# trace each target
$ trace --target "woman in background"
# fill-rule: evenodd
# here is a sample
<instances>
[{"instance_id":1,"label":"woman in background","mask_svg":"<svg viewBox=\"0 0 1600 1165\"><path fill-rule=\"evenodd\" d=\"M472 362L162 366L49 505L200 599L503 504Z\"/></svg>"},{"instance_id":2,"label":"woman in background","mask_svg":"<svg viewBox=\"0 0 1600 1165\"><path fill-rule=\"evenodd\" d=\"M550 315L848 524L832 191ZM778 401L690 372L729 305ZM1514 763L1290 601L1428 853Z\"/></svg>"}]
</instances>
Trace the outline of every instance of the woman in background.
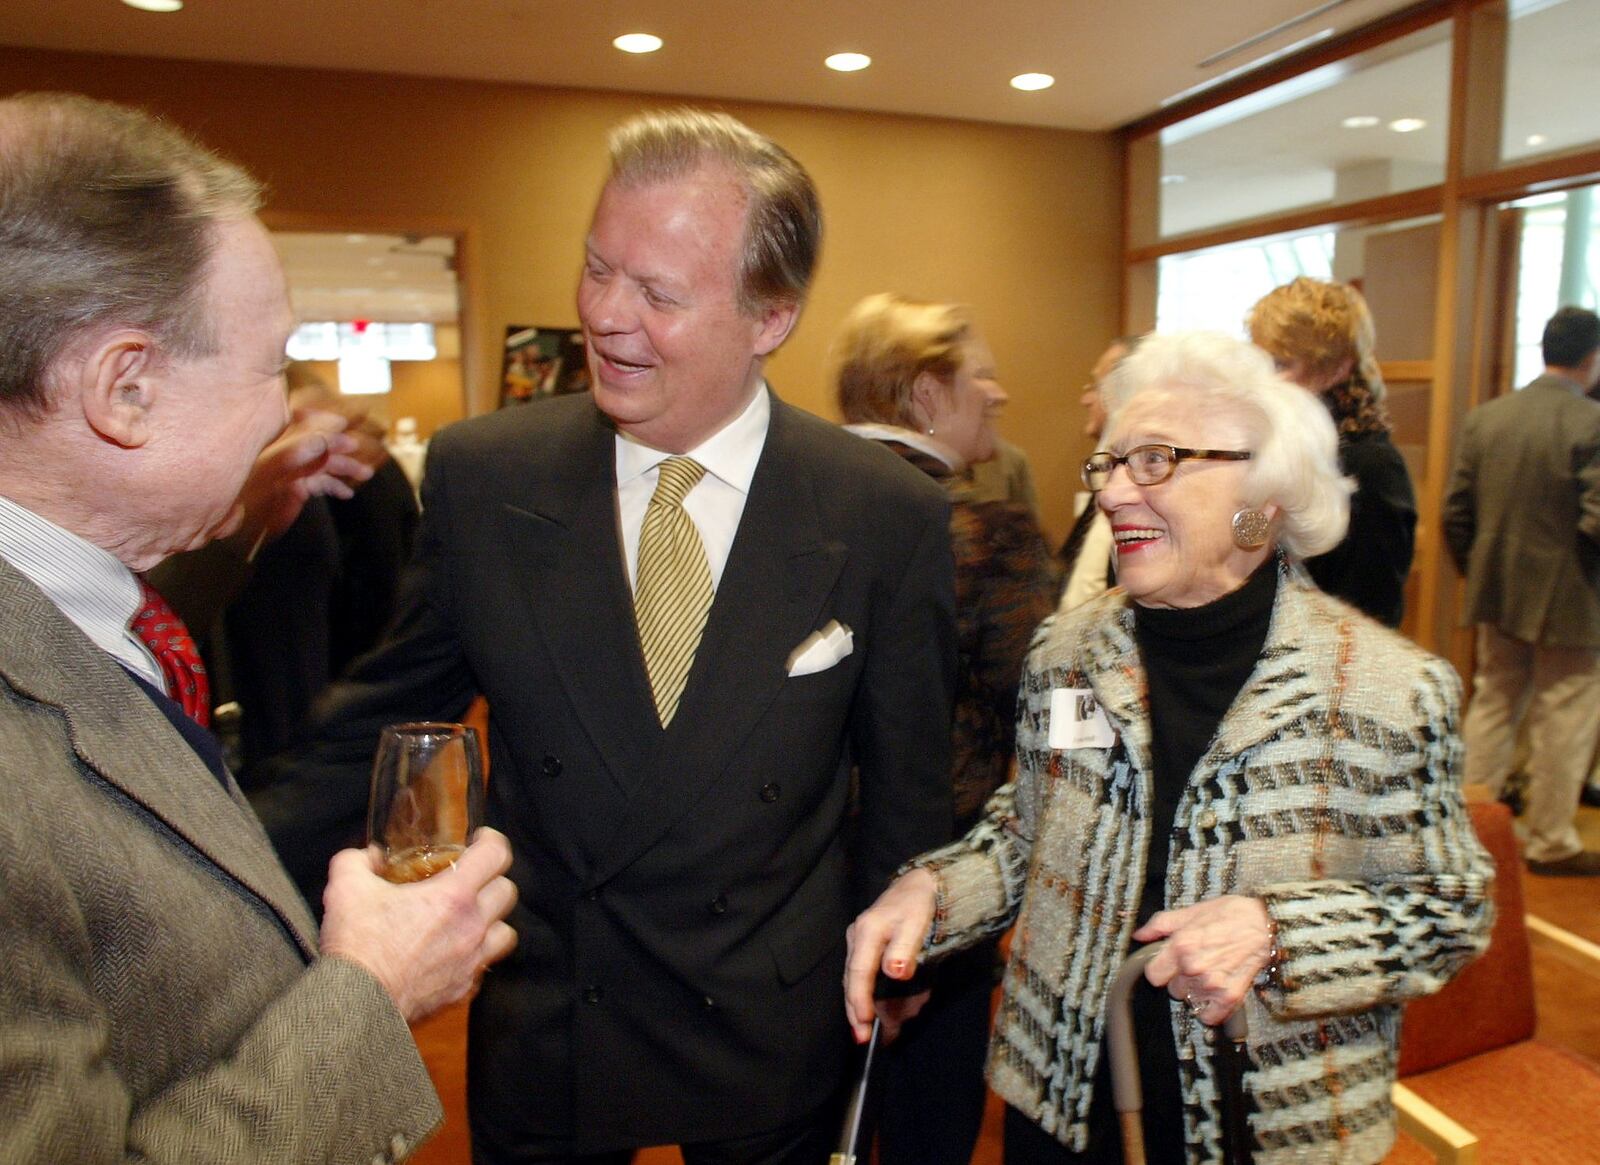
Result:
<instances>
[{"instance_id":1,"label":"woman in background","mask_svg":"<svg viewBox=\"0 0 1600 1165\"><path fill-rule=\"evenodd\" d=\"M1404 588L1413 557L1417 509L1413 487L1404 461L1390 439L1390 426L1383 402L1385 387L1376 362L1374 324L1363 296L1348 284L1301 277L1272 291L1255 304L1246 321L1252 341L1272 356L1282 376L1322 399L1338 429L1340 470L1356 480L1347 538L1333 549L1304 563L1313 580L1327 593L1343 599L1392 628L1400 625L1404 608Z\"/></svg>"},{"instance_id":2,"label":"woman in background","mask_svg":"<svg viewBox=\"0 0 1600 1165\"><path fill-rule=\"evenodd\" d=\"M976 822L989 795L1008 779L1014 748L1017 687L1031 634L1054 605L1057 586L1048 549L1030 510L1018 504L976 501L970 486L969 467L994 456L993 417L1008 399L996 379L993 356L963 308L881 294L864 299L848 315L838 339L838 404L851 432L878 441L947 487L952 501L951 532L955 560L959 658L953 746L954 837ZM982 1073L996 963L996 943L991 940L944 964L934 978L932 1000L886 1052L879 1131L880 1165L967 1165L976 1142L986 1097Z\"/></svg>"}]
</instances>

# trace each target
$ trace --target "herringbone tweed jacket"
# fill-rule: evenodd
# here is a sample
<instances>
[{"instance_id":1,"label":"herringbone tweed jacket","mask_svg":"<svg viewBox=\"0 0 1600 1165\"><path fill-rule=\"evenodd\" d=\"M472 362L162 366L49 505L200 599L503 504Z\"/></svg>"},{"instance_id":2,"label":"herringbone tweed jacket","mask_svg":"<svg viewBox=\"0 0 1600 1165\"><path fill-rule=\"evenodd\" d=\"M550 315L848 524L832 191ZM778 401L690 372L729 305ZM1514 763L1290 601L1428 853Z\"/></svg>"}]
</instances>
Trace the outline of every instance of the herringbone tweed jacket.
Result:
<instances>
[{"instance_id":1,"label":"herringbone tweed jacket","mask_svg":"<svg viewBox=\"0 0 1600 1165\"><path fill-rule=\"evenodd\" d=\"M236 786L219 782L167 719L106 652L91 643L26 577L0 560L0 871L0 1165L109 1165L134 1161L180 1165L364 1165L401 1158L438 1125L441 1109L405 1021L373 976L349 961L318 957L316 926Z\"/></svg>"},{"instance_id":2,"label":"herringbone tweed jacket","mask_svg":"<svg viewBox=\"0 0 1600 1165\"><path fill-rule=\"evenodd\" d=\"M1258 988L1248 999L1251 1116L1258 1165L1299 1162L1377 1163L1394 1140L1391 1102L1402 1003L1433 991L1486 947L1489 932L1491 863L1472 831L1457 785L1459 682L1449 665L1312 587L1297 569L1285 566L1262 655L1189 780L1173 825L1165 899L1172 908L1231 893L1260 896L1279 927L1283 988ZM1151 732L1129 601L1120 589L1042 625L1026 667L1019 716L1018 777L993 797L986 818L963 839L918 861L939 878L939 903L927 953L934 958L1018 923L989 1055L994 1090L1067 1146L1083 1150L1109 983L1128 952L1150 838ZM1219 1160L1219 1106L1210 1053L1212 1031L1172 1005L1190 1162ZM1060 688L1091 689L1116 732L1112 747L1053 751L1048 745L1051 691Z\"/></svg>"}]
</instances>

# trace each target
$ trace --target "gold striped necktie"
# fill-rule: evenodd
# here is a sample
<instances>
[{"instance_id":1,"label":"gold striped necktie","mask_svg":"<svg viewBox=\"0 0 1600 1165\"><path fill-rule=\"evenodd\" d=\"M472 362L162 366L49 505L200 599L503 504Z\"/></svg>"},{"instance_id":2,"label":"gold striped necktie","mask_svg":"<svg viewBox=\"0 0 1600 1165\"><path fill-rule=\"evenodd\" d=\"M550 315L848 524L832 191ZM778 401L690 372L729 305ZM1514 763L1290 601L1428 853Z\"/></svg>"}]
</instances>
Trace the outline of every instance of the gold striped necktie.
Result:
<instances>
[{"instance_id":1,"label":"gold striped necktie","mask_svg":"<svg viewBox=\"0 0 1600 1165\"><path fill-rule=\"evenodd\" d=\"M660 722L665 729L675 715L712 602L713 590L704 547L693 521L683 507L683 499L705 473L705 467L687 457L672 457L660 464L658 483L647 508L640 536L635 597L636 617L642 650Z\"/></svg>"}]
</instances>

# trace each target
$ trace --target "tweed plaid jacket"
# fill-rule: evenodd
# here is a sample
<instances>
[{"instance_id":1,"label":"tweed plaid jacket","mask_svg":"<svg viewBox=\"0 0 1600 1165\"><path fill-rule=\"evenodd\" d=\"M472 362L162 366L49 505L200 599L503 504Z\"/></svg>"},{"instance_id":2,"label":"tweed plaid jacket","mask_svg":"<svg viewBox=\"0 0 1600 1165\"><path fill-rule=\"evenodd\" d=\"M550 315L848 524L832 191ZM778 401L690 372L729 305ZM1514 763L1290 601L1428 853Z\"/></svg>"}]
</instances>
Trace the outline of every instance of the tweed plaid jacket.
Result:
<instances>
[{"instance_id":1,"label":"tweed plaid jacket","mask_svg":"<svg viewBox=\"0 0 1600 1165\"><path fill-rule=\"evenodd\" d=\"M1257 1165L1305 1162L1367 1163L1382 1160L1394 1137L1390 1094L1403 1001L1435 990L1487 946L1492 865L1472 831L1457 785L1459 682L1449 665L1312 587L1297 568L1284 566L1263 654L1188 781L1173 825L1165 901L1172 908L1231 893L1260 896L1278 926L1282 987L1259 988L1247 998L1251 1068L1246 1075ZM1019 717L1017 779L992 798L986 817L963 839L916 861L936 874L940 895L927 953L934 958L1017 923L988 1065L994 1090L1070 1148L1084 1148L1093 1077L1103 1044L1104 996L1131 943L1150 834L1151 733L1129 599L1117 590L1042 625L1024 676ZM1210 1051L1213 1031L1172 1006L1189 1161L1220 1160L1220 1110ZM1062 688L1091 690L1116 734L1111 747L1053 750L1048 746L1051 692Z\"/></svg>"}]
</instances>

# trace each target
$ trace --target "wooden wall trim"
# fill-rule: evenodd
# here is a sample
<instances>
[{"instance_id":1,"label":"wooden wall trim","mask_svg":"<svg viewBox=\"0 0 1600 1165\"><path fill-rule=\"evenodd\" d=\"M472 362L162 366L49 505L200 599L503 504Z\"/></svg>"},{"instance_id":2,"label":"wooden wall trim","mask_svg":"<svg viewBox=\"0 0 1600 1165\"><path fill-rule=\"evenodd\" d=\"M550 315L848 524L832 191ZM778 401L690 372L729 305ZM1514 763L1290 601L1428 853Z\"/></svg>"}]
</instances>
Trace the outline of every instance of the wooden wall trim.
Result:
<instances>
[{"instance_id":1,"label":"wooden wall trim","mask_svg":"<svg viewBox=\"0 0 1600 1165\"><path fill-rule=\"evenodd\" d=\"M1119 131L1127 141L1149 134L1305 72L1369 50L1447 19L1464 3L1483 3L1487 0L1420 0L1420 2L1294 55L1266 66L1125 125Z\"/></svg>"},{"instance_id":2,"label":"wooden wall trim","mask_svg":"<svg viewBox=\"0 0 1600 1165\"><path fill-rule=\"evenodd\" d=\"M1325 227L1334 228L1356 225L1368 225L1440 213L1443 186L1435 185L1414 190L1384 195L1334 206L1320 205L1190 233L1131 248L1124 255L1129 264L1150 262L1168 255L1207 249L1231 243Z\"/></svg>"}]
</instances>

